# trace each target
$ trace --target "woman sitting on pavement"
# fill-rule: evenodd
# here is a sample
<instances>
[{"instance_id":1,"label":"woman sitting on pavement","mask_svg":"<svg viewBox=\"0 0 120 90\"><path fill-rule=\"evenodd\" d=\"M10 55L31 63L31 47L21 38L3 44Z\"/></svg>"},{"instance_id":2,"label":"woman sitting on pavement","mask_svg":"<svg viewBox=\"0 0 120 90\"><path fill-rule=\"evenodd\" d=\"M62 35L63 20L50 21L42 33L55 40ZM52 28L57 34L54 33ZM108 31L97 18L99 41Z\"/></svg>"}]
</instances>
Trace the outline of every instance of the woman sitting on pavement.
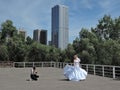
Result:
<instances>
[{"instance_id":1,"label":"woman sitting on pavement","mask_svg":"<svg viewBox=\"0 0 120 90\"><path fill-rule=\"evenodd\" d=\"M37 81L39 77L39 75L37 75L36 67L34 66L31 71L31 76L30 74L31 79Z\"/></svg>"}]
</instances>

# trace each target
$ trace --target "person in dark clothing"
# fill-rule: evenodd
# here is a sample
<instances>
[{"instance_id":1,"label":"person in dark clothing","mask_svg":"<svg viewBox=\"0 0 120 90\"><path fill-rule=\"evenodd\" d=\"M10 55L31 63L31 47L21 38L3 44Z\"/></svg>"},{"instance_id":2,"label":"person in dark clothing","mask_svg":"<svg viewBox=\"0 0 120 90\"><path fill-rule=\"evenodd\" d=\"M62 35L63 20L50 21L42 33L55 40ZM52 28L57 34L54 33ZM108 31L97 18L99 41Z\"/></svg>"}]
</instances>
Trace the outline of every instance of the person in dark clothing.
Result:
<instances>
[{"instance_id":1,"label":"person in dark clothing","mask_svg":"<svg viewBox=\"0 0 120 90\"><path fill-rule=\"evenodd\" d=\"M37 81L39 77L39 75L37 75L36 67L33 67L31 71L31 76L30 74L31 79Z\"/></svg>"}]
</instances>

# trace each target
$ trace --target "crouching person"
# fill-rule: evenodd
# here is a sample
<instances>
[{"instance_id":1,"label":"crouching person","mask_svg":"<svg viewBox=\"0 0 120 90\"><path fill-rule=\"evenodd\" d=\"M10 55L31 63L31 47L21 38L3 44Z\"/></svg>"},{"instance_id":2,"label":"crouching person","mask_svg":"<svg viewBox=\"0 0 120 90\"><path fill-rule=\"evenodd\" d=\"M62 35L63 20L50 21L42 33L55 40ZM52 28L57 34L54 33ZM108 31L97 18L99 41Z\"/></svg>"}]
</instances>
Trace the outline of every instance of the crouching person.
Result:
<instances>
[{"instance_id":1,"label":"crouching person","mask_svg":"<svg viewBox=\"0 0 120 90\"><path fill-rule=\"evenodd\" d=\"M39 75L37 75L36 67L33 67L31 71L31 76L30 74L31 79L37 81L39 77Z\"/></svg>"}]
</instances>

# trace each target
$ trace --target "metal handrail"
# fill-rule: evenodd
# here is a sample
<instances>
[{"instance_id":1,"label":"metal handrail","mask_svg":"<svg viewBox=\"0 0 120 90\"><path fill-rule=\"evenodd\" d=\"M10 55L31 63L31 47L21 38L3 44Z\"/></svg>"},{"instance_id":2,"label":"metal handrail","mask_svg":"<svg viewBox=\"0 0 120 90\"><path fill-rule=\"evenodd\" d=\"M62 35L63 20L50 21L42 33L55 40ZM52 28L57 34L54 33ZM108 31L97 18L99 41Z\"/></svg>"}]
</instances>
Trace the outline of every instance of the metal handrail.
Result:
<instances>
[{"instance_id":1,"label":"metal handrail","mask_svg":"<svg viewBox=\"0 0 120 90\"><path fill-rule=\"evenodd\" d=\"M120 66L105 65L101 65L87 64L81 64L81 67L87 71L89 75L90 74L97 75L105 77L110 77L114 79L120 79ZM64 68L66 64L67 65L68 64L69 65L73 65L73 63L58 62L14 62L12 66L18 68L23 68L36 66L37 67L49 67L60 68Z\"/></svg>"}]
</instances>

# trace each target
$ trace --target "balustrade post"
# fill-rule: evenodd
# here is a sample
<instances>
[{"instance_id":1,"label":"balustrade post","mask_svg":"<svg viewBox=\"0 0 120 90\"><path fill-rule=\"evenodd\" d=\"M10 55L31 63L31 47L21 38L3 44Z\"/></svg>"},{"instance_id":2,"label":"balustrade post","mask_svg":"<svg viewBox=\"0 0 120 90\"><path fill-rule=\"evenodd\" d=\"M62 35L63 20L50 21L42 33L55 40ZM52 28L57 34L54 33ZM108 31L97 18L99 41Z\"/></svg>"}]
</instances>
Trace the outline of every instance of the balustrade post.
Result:
<instances>
[{"instance_id":1,"label":"balustrade post","mask_svg":"<svg viewBox=\"0 0 120 90\"><path fill-rule=\"evenodd\" d=\"M115 66L113 66L113 79L117 78L115 76Z\"/></svg>"},{"instance_id":2,"label":"balustrade post","mask_svg":"<svg viewBox=\"0 0 120 90\"><path fill-rule=\"evenodd\" d=\"M63 61L63 69L65 67L65 63Z\"/></svg>"},{"instance_id":3,"label":"balustrade post","mask_svg":"<svg viewBox=\"0 0 120 90\"><path fill-rule=\"evenodd\" d=\"M96 68L95 64L93 67L94 73L94 75L96 75L95 66Z\"/></svg>"},{"instance_id":4,"label":"balustrade post","mask_svg":"<svg viewBox=\"0 0 120 90\"><path fill-rule=\"evenodd\" d=\"M52 67L52 60L50 63L50 67Z\"/></svg>"},{"instance_id":5,"label":"balustrade post","mask_svg":"<svg viewBox=\"0 0 120 90\"><path fill-rule=\"evenodd\" d=\"M58 65L56 61L55 64L56 69Z\"/></svg>"},{"instance_id":6,"label":"balustrade post","mask_svg":"<svg viewBox=\"0 0 120 90\"><path fill-rule=\"evenodd\" d=\"M57 68L59 68L59 62L57 62Z\"/></svg>"},{"instance_id":7,"label":"balustrade post","mask_svg":"<svg viewBox=\"0 0 120 90\"><path fill-rule=\"evenodd\" d=\"M43 67L43 61L42 63L42 69Z\"/></svg>"},{"instance_id":8,"label":"balustrade post","mask_svg":"<svg viewBox=\"0 0 120 90\"><path fill-rule=\"evenodd\" d=\"M35 65L33 61L32 66L33 68Z\"/></svg>"},{"instance_id":9,"label":"balustrade post","mask_svg":"<svg viewBox=\"0 0 120 90\"><path fill-rule=\"evenodd\" d=\"M60 62L60 68L62 68L62 62Z\"/></svg>"},{"instance_id":10,"label":"balustrade post","mask_svg":"<svg viewBox=\"0 0 120 90\"><path fill-rule=\"evenodd\" d=\"M54 64L54 68L56 68L55 65L55 61Z\"/></svg>"},{"instance_id":11,"label":"balustrade post","mask_svg":"<svg viewBox=\"0 0 120 90\"><path fill-rule=\"evenodd\" d=\"M15 62L13 62L13 67L15 67Z\"/></svg>"},{"instance_id":12,"label":"balustrade post","mask_svg":"<svg viewBox=\"0 0 120 90\"><path fill-rule=\"evenodd\" d=\"M64 62L62 62L62 68L64 68Z\"/></svg>"},{"instance_id":13,"label":"balustrade post","mask_svg":"<svg viewBox=\"0 0 120 90\"><path fill-rule=\"evenodd\" d=\"M102 75L104 78L104 66L102 66Z\"/></svg>"},{"instance_id":14,"label":"balustrade post","mask_svg":"<svg viewBox=\"0 0 120 90\"><path fill-rule=\"evenodd\" d=\"M25 69L25 62L23 62L24 66Z\"/></svg>"},{"instance_id":15,"label":"balustrade post","mask_svg":"<svg viewBox=\"0 0 120 90\"><path fill-rule=\"evenodd\" d=\"M88 63L86 66L86 70L88 73Z\"/></svg>"},{"instance_id":16,"label":"balustrade post","mask_svg":"<svg viewBox=\"0 0 120 90\"><path fill-rule=\"evenodd\" d=\"M58 65L57 68L61 67L60 66L60 63L58 61Z\"/></svg>"}]
</instances>

